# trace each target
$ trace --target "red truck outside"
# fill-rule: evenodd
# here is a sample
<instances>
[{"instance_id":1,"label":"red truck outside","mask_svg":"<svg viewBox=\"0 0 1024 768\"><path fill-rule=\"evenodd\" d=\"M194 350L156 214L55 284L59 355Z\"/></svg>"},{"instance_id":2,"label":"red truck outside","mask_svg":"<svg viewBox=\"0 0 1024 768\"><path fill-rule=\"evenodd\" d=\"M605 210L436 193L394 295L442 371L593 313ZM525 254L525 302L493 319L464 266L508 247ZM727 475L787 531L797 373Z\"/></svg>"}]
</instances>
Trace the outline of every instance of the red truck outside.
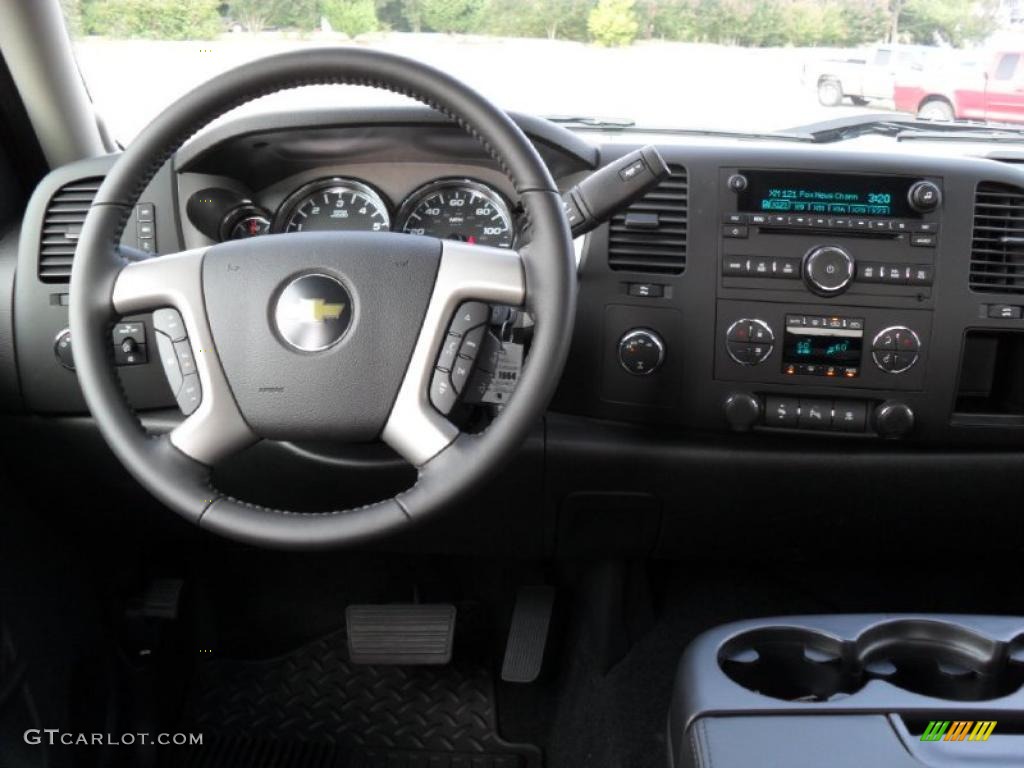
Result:
<instances>
[{"instance_id":1,"label":"red truck outside","mask_svg":"<svg viewBox=\"0 0 1024 768\"><path fill-rule=\"evenodd\" d=\"M913 81L896 82L893 97L896 110L913 113L922 118L936 120L966 120L994 122L1024 123L1024 52L1000 52L995 55L985 69L967 66L950 68Z\"/></svg>"}]
</instances>

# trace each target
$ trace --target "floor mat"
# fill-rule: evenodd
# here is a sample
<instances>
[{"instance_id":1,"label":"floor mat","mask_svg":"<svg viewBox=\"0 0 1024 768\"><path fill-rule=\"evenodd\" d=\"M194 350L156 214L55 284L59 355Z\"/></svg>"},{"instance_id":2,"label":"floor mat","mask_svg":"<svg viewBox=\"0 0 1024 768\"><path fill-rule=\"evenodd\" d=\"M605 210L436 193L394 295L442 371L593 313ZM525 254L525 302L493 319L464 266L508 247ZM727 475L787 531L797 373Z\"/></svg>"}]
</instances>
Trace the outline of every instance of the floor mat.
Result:
<instances>
[{"instance_id":1,"label":"floor mat","mask_svg":"<svg viewBox=\"0 0 1024 768\"><path fill-rule=\"evenodd\" d=\"M497 733L494 688L489 666L460 651L457 638L454 662L440 667L411 667L356 665L348 660L345 631L339 631L273 660L247 661L202 658L181 730L204 733L204 745L180 751L164 764L184 768L221 768L225 766L258 766L262 768L421 768L540 768L541 754L535 746L506 744Z\"/></svg>"}]
</instances>

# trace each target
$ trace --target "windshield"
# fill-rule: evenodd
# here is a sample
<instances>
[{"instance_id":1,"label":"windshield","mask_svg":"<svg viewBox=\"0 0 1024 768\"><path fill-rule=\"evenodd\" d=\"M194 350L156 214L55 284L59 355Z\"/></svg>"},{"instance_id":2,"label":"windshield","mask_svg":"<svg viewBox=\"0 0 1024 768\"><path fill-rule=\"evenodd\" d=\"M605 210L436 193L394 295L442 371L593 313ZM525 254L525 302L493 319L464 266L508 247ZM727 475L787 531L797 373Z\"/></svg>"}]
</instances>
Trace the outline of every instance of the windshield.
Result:
<instances>
[{"instance_id":1,"label":"windshield","mask_svg":"<svg viewBox=\"0 0 1024 768\"><path fill-rule=\"evenodd\" d=\"M1014 42L1017 3L960 0L437 0L61 0L79 65L97 109L114 138L126 144L169 102L221 71L270 54L316 46L356 46L394 52L425 61L465 81L504 108L602 128L679 129L750 133L768 133L857 115L921 118L935 122L1024 123L1024 44ZM365 88L308 88L262 100L259 110L393 104L398 98Z\"/></svg>"}]
</instances>

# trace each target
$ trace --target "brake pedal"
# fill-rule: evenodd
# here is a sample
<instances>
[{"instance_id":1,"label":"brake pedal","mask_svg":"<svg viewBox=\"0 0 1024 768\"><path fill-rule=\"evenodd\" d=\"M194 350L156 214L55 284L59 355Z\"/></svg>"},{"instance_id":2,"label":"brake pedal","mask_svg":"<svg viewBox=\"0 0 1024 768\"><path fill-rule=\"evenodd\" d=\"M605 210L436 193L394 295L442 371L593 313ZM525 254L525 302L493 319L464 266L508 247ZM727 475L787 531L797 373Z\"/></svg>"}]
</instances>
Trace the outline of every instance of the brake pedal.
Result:
<instances>
[{"instance_id":1,"label":"brake pedal","mask_svg":"<svg viewBox=\"0 0 1024 768\"><path fill-rule=\"evenodd\" d=\"M351 605L346 610L346 629L350 661L357 664L408 665L443 665L451 661L456 614L456 606L448 604L396 604L392 605Z\"/></svg>"},{"instance_id":2,"label":"brake pedal","mask_svg":"<svg viewBox=\"0 0 1024 768\"><path fill-rule=\"evenodd\" d=\"M547 586L521 587L517 595L506 647L501 676L503 681L517 683L530 683L536 680L541 672L555 596L555 589Z\"/></svg>"}]
</instances>

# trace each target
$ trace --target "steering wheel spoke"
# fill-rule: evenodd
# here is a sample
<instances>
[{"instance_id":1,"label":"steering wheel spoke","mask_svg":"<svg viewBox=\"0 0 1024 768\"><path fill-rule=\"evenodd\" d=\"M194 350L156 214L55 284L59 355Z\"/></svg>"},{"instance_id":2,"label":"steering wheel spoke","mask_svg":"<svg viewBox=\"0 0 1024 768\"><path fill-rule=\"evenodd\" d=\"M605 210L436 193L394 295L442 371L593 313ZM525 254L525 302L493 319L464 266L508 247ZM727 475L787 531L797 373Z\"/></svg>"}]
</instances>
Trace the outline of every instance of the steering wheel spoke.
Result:
<instances>
[{"instance_id":1,"label":"steering wheel spoke","mask_svg":"<svg viewBox=\"0 0 1024 768\"><path fill-rule=\"evenodd\" d=\"M183 327L178 327L177 318L155 322L155 332L166 337L161 354L167 354L189 344L195 369L195 375L186 373L176 384L180 391L189 386L188 396L192 401L190 415L170 433L170 442L187 456L209 466L258 439L244 420L232 394L216 350L205 309L202 281L202 264L206 249L194 249L128 264L122 268L115 281L112 296L113 310L122 315L154 310L172 309L177 312ZM178 368L176 357L163 363Z\"/></svg>"},{"instance_id":2,"label":"steering wheel spoke","mask_svg":"<svg viewBox=\"0 0 1024 768\"><path fill-rule=\"evenodd\" d=\"M525 303L526 293L522 256L516 251L445 240L443 245L438 274L419 336L392 410L382 434L383 440L413 465L421 466L442 451L458 436L459 430L431 403L429 391L438 356L457 309L468 300L519 307Z\"/></svg>"}]
</instances>

